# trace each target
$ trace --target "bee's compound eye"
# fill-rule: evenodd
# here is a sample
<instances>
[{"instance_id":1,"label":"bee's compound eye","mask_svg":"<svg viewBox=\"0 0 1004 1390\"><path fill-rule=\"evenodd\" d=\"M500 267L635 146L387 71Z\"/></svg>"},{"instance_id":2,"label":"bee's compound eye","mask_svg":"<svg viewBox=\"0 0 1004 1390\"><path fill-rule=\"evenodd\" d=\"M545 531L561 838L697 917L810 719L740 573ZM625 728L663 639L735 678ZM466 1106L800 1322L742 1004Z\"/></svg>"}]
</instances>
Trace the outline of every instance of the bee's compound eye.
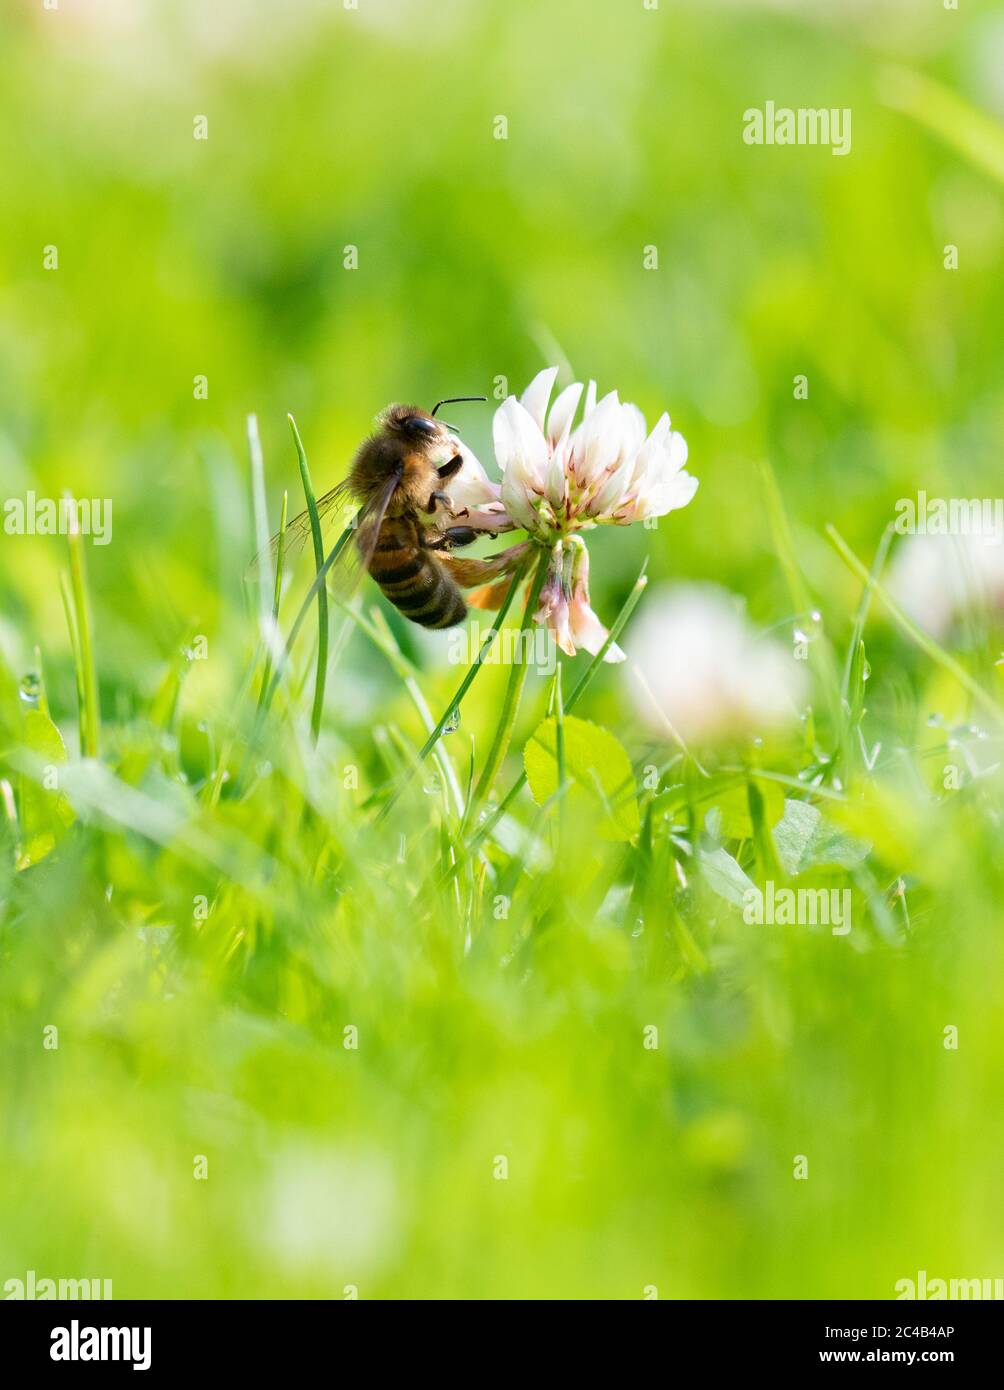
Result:
<instances>
[{"instance_id":1,"label":"bee's compound eye","mask_svg":"<svg viewBox=\"0 0 1004 1390\"><path fill-rule=\"evenodd\" d=\"M406 433L424 437L435 437L438 433L438 424L432 420L421 416L409 416L403 422L403 428Z\"/></svg>"}]
</instances>

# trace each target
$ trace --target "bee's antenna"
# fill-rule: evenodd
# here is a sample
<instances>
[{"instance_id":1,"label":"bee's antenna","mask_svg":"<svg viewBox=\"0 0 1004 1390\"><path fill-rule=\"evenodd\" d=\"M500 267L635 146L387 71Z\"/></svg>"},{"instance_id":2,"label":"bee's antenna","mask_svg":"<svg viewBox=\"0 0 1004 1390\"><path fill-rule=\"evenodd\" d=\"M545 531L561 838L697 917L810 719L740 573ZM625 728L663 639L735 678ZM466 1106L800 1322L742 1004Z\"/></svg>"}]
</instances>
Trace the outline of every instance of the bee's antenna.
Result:
<instances>
[{"instance_id":1,"label":"bee's antenna","mask_svg":"<svg viewBox=\"0 0 1004 1390\"><path fill-rule=\"evenodd\" d=\"M435 417L439 409L446 404L466 402L486 402L488 398L482 395L477 396L469 396L454 398L446 398L438 402L431 412L431 416Z\"/></svg>"}]
</instances>

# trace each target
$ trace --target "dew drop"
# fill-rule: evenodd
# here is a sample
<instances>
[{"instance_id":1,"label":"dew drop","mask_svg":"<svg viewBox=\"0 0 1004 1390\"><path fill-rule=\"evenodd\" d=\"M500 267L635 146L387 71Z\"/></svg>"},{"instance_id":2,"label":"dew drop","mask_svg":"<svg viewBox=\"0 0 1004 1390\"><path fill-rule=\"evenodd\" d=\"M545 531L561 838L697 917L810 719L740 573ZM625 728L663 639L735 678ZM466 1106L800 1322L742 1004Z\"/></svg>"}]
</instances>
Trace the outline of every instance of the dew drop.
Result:
<instances>
[{"instance_id":1,"label":"dew drop","mask_svg":"<svg viewBox=\"0 0 1004 1390\"><path fill-rule=\"evenodd\" d=\"M445 735L455 733L460 726L461 720L460 708L458 707L453 711L443 727L442 733Z\"/></svg>"},{"instance_id":2,"label":"dew drop","mask_svg":"<svg viewBox=\"0 0 1004 1390\"><path fill-rule=\"evenodd\" d=\"M37 673L31 672L22 677L19 687L20 698L25 704L36 709L40 705L41 691L41 682Z\"/></svg>"}]
</instances>

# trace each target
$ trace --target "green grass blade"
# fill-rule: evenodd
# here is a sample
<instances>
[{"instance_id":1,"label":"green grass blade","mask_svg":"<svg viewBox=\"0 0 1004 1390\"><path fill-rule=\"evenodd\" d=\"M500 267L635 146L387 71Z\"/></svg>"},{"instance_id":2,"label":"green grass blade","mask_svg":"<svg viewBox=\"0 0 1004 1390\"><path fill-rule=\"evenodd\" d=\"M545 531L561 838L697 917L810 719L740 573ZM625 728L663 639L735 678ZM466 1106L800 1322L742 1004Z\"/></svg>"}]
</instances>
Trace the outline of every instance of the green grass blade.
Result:
<instances>
[{"instance_id":1,"label":"green grass blade","mask_svg":"<svg viewBox=\"0 0 1004 1390\"><path fill-rule=\"evenodd\" d=\"M461 705L462 701L485 661L515 597L517 591L527 572L529 562L525 560L514 575L508 591L489 632L482 643L477 655L437 723L429 734L418 755L416 766L421 764L433 749L445 728ZM411 773L397 786L381 810L380 819L384 818L401 795L410 779Z\"/></svg>"},{"instance_id":2,"label":"green grass blade","mask_svg":"<svg viewBox=\"0 0 1004 1390\"><path fill-rule=\"evenodd\" d=\"M490 793L495 778L508 749L526 682L529 663L523 659L526 653L521 641L517 648L518 658L512 664L500 716L489 752L468 811L468 816L476 811ZM528 594L520 629L521 634L530 631L551 558L550 550L541 550L533 583Z\"/></svg>"},{"instance_id":3,"label":"green grass blade","mask_svg":"<svg viewBox=\"0 0 1004 1390\"><path fill-rule=\"evenodd\" d=\"M483 642L476 658L433 730L429 735L419 754L420 761L425 759L460 706L463 699L485 661L515 597L517 591L525 576L528 567L525 562L516 573L490 630Z\"/></svg>"},{"instance_id":4,"label":"green grass blade","mask_svg":"<svg viewBox=\"0 0 1004 1390\"><path fill-rule=\"evenodd\" d=\"M265 660L258 704L259 712L262 708L270 685L273 660L272 655L272 642L278 638L278 623L284 567L287 517L288 511L288 491L283 492L277 548L275 581L270 619L265 634Z\"/></svg>"},{"instance_id":5,"label":"green grass blade","mask_svg":"<svg viewBox=\"0 0 1004 1390\"><path fill-rule=\"evenodd\" d=\"M767 459L762 458L758 465L771 532L790 596L797 613L807 616L813 612L815 606L798 561L795 544L787 513L773 467ZM840 726L840 689L837 665L826 633L821 631L818 643L813 644L819 651L819 667L825 693L835 728Z\"/></svg>"},{"instance_id":6,"label":"green grass blade","mask_svg":"<svg viewBox=\"0 0 1004 1390\"><path fill-rule=\"evenodd\" d=\"M848 566L864 583L869 584L901 631L915 643L933 662L952 675L967 692L979 708L999 725L1004 727L1004 711L995 699L971 676L969 672L909 617L876 577L870 576L869 571L831 524L827 524L826 533L837 552Z\"/></svg>"},{"instance_id":7,"label":"green grass blade","mask_svg":"<svg viewBox=\"0 0 1004 1390\"><path fill-rule=\"evenodd\" d=\"M431 733L435 726L430 710L416 678L415 668L401 650L382 612L377 608L373 608L371 620L347 605L343 605L345 612L386 659L402 683L418 714L427 734ZM456 772L444 746L440 743L434 750L433 757L452 799L457 816L462 816L465 802Z\"/></svg>"},{"instance_id":8,"label":"green grass blade","mask_svg":"<svg viewBox=\"0 0 1004 1390\"><path fill-rule=\"evenodd\" d=\"M72 498L68 498L70 505L66 508L69 519L68 540L70 567L70 597L72 601L73 622L71 626L71 641L73 645L79 704L80 734L81 753L85 757L97 757L99 748L100 718L98 690L92 638L92 623L86 579L86 567L76 507Z\"/></svg>"},{"instance_id":9,"label":"green grass blade","mask_svg":"<svg viewBox=\"0 0 1004 1390\"><path fill-rule=\"evenodd\" d=\"M325 585L328 572L337 561L346 546L351 540L355 532L354 522L350 522L344 529L335 545L316 574L314 580L303 601L288 635L281 658L277 665L265 699L262 713L266 712L270 707L279 683L288 665L292 650L302 626L315 598Z\"/></svg>"},{"instance_id":10,"label":"green grass blade","mask_svg":"<svg viewBox=\"0 0 1004 1390\"><path fill-rule=\"evenodd\" d=\"M269 606L271 570L265 484L264 462L256 416L252 413L247 416L246 426L252 477L252 501L256 550L258 557L258 582L260 625L264 634Z\"/></svg>"},{"instance_id":11,"label":"green grass blade","mask_svg":"<svg viewBox=\"0 0 1004 1390\"><path fill-rule=\"evenodd\" d=\"M314 743L318 739L323 708L327 670L329 631L327 592L325 583L316 584L318 617L318 647L314 697L311 718L311 732ZM297 452L300 472L310 522L316 569L320 578L324 563L323 542L318 511L305 452L294 418L289 414L289 421Z\"/></svg>"},{"instance_id":12,"label":"green grass blade","mask_svg":"<svg viewBox=\"0 0 1004 1390\"><path fill-rule=\"evenodd\" d=\"M863 635L875 582L883 569L893 533L893 528L891 524L885 530L878 546L867 581L858 606L851 638L846 655L841 690L842 702L849 707L851 702L852 678Z\"/></svg>"},{"instance_id":13,"label":"green grass blade","mask_svg":"<svg viewBox=\"0 0 1004 1390\"><path fill-rule=\"evenodd\" d=\"M908 68L888 68L883 75L881 94L885 104L904 113L960 153L974 165L1004 184L1004 126L942 84Z\"/></svg>"}]
</instances>

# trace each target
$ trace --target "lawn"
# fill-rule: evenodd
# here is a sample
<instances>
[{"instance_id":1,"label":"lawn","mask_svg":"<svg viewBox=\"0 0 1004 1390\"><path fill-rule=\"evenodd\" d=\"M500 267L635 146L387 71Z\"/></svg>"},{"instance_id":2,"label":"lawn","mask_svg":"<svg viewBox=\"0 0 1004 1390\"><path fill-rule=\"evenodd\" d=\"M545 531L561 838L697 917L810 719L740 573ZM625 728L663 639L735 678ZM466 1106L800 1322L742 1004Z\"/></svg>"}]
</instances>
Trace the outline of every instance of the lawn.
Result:
<instances>
[{"instance_id":1,"label":"lawn","mask_svg":"<svg viewBox=\"0 0 1004 1390\"><path fill-rule=\"evenodd\" d=\"M905 500L997 499L1004 423L1004 28L993 4L581 3L361 0L358 6L65 1L5 15L0 117L14 134L0 193L0 1280L110 1278L117 1298L895 1298L899 1281L1004 1274L1002 985L1004 622L1003 538L901 534ZM479 558L529 537L494 646L492 608L447 634L409 623L343 553L317 587L314 539L283 560L274 621L272 562L247 570L263 539L337 484L387 402L486 396L443 409L509 504L535 407L525 388L552 366L558 391L589 380L644 412L646 434L667 411L697 492L625 524L542 523L541 502L513 535L476 540ZM851 112L845 148L744 140L745 112L766 105ZM547 564L559 532L567 578L588 552L592 638L579 600ZM635 426L609 406L606 440Z\"/></svg>"}]
</instances>

